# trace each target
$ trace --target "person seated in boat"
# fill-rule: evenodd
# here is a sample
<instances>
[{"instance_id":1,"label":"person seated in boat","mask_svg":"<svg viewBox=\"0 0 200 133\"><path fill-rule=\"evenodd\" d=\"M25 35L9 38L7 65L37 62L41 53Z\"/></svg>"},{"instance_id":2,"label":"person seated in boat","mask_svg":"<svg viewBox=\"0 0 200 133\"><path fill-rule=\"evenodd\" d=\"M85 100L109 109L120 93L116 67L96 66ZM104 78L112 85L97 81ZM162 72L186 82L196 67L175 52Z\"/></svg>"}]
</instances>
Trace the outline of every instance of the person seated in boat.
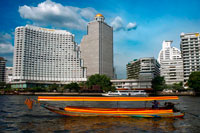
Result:
<instances>
[{"instance_id":1,"label":"person seated in boat","mask_svg":"<svg viewBox=\"0 0 200 133\"><path fill-rule=\"evenodd\" d=\"M158 106L160 103L156 100L155 100L151 103L153 103L152 108L154 109L158 109L159 107Z\"/></svg>"},{"instance_id":2,"label":"person seated in boat","mask_svg":"<svg viewBox=\"0 0 200 133\"><path fill-rule=\"evenodd\" d=\"M174 103L170 102L165 102L165 104L164 104L166 109L170 109L174 108Z\"/></svg>"},{"instance_id":3,"label":"person seated in boat","mask_svg":"<svg viewBox=\"0 0 200 133\"><path fill-rule=\"evenodd\" d=\"M175 104L171 102L165 102L165 104L164 104L166 109L173 109L174 113L175 112L179 111L175 108Z\"/></svg>"}]
</instances>

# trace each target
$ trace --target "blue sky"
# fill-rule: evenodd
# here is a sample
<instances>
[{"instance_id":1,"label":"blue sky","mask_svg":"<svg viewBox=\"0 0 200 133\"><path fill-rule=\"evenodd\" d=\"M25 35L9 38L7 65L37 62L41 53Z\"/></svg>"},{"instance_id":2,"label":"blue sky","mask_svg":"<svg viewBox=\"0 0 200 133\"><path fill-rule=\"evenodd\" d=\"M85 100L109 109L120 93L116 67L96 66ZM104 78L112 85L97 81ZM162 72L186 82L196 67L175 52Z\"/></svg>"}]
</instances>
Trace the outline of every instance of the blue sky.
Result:
<instances>
[{"instance_id":1,"label":"blue sky","mask_svg":"<svg viewBox=\"0 0 200 133\"><path fill-rule=\"evenodd\" d=\"M130 61L142 57L157 57L162 45L162 40L173 40L172 46L179 48L180 46L180 36L181 32L187 33L192 32L200 32L200 12L199 10L200 0L124 0L126 1L118 0L108 0L104 1L96 0L46 0L48 1L40 0L0 0L0 6L1 17L0 26L0 56L7 58L7 66L12 66L14 39L14 31L17 26L23 26L27 24L30 24L43 27L67 30L76 35L75 36L76 42L80 44L82 38L86 33L86 26L89 21L91 21L96 13L101 13L105 16L105 21L115 29L114 34L114 65L119 79L120 78L126 78L126 64Z\"/></svg>"}]
</instances>

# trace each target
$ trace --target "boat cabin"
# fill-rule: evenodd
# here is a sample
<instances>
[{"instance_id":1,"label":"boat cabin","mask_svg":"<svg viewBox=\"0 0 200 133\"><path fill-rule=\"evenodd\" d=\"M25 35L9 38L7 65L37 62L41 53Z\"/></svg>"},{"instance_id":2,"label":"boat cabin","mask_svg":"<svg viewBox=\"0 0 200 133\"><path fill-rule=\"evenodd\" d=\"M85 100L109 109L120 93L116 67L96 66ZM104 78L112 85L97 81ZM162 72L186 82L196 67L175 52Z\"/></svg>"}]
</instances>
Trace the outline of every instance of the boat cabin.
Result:
<instances>
[{"instance_id":1,"label":"boat cabin","mask_svg":"<svg viewBox=\"0 0 200 133\"><path fill-rule=\"evenodd\" d=\"M145 96L148 94L143 90L118 90L114 92L109 91L108 93L101 94L104 96L137 96L137 95L141 96Z\"/></svg>"}]
</instances>

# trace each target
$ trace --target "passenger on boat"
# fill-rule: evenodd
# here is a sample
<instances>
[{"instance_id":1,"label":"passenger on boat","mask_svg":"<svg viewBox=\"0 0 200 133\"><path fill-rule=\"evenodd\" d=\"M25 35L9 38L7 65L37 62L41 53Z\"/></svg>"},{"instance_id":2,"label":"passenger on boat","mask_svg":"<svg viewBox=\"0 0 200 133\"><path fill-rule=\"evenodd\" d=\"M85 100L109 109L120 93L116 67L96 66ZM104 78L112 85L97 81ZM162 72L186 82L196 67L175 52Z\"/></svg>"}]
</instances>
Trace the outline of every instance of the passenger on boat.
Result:
<instances>
[{"instance_id":1,"label":"passenger on boat","mask_svg":"<svg viewBox=\"0 0 200 133\"><path fill-rule=\"evenodd\" d=\"M175 112L179 111L175 108L174 104L175 105L174 103L170 102L165 102L165 104L164 104L166 109L173 109L174 113Z\"/></svg>"},{"instance_id":2,"label":"passenger on boat","mask_svg":"<svg viewBox=\"0 0 200 133\"><path fill-rule=\"evenodd\" d=\"M158 109L158 105L161 104L157 101L155 100L151 103L153 103L152 108L154 109Z\"/></svg>"}]
</instances>

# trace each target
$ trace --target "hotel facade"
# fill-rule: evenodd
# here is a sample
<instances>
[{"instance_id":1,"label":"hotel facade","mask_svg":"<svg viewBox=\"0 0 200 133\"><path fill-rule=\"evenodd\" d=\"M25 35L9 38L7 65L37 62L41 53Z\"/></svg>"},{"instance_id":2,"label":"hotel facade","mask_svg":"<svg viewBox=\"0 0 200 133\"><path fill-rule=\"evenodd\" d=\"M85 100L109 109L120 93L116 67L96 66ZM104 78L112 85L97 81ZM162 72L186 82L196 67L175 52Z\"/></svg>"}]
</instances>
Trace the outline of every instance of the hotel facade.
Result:
<instances>
[{"instance_id":1,"label":"hotel facade","mask_svg":"<svg viewBox=\"0 0 200 133\"><path fill-rule=\"evenodd\" d=\"M18 27L15 30L15 44L14 48L13 75L13 81L36 81L43 82L41 81L48 82L55 81L63 82L86 81L86 70L83 66L83 60L81 59L79 46L75 43L74 39L74 35L69 32L64 30L59 30L49 29L33 26L28 25L24 26Z\"/></svg>"}]
</instances>

